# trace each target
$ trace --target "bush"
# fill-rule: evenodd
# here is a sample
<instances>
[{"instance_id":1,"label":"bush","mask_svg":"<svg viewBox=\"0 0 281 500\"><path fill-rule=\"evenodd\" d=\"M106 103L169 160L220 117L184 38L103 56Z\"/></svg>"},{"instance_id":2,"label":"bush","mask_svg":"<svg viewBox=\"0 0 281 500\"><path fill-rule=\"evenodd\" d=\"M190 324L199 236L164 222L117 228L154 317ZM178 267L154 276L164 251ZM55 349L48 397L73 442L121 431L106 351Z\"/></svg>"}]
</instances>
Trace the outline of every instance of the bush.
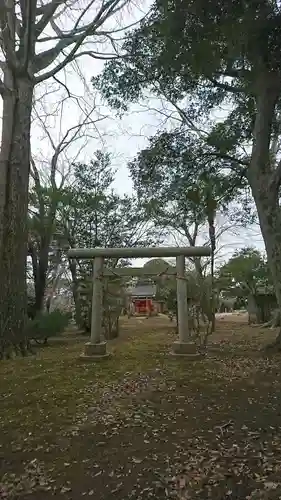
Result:
<instances>
[{"instance_id":1,"label":"bush","mask_svg":"<svg viewBox=\"0 0 281 500\"><path fill-rule=\"evenodd\" d=\"M63 312L59 310L55 310L47 314L46 312L37 314L34 319L28 319L26 329L27 327L27 335L29 339L33 339L38 343L42 343L46 344L49 337L57 336L63 332L68 325L71 318L71 313L67 312Z\"/></svg>"}]
</instances>

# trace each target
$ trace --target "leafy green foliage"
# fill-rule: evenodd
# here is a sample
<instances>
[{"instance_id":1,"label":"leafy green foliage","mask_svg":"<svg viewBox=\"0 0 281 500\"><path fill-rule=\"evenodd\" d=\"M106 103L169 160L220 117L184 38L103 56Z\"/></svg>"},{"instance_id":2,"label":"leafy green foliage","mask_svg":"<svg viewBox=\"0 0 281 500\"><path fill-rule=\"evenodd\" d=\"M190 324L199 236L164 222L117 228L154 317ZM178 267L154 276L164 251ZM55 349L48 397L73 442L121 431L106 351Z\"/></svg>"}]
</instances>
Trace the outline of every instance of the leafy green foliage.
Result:
<instances>
[{"instance_id":1,"label":"leafy green foliage","mask_svg":"<svg viewBox=\"0 0 281 500\"><path fill-rule=\"evenodd\" d=\"M30 279L31 275L33 279L35 293L34 312L42 310L46 293L46 289L49 282L57 272L61 259L61 250L56 236L57 228L57 210L62 197L63 189L58 187L54 181L48 181L44 184L35 166L33 168L33 183L29 193L28 241L28 254L27 269Z\"/></svg>"},{"instance_id":2,"label":"leafy green foliage","mask_svg":"<svg viewBox=\"0 0 281 500\"><path fill-rule=\"evenodd\" d=\"M189 244L194 247L199 229L208 224L210 231L210 241L215 247L214 234L214 223L217 212L227 213L230 204L239 197L243 198L246 182L243 176L243 172L231 169L231 162L213 155L210 146L196 134L188 132L183 129L178 129L171 132L163 132L150 139L148 147L140 152L137 156L129 165L131 175L140 203L145 209L148 217L152 219L157 226L176 230L187 238ZM242 215L235 222L240 222Z\"/></svg>"},{"instance_id":3,"label":"leafy green foliage","mask_svg":"<svg viewBox=\"0 0 281 500\"><path fill-rule=\"evenodd\" d=\"M219 9L207 2L208 8L200 1L191 1L183 6L180 2L155 1L151 13L137 30L133 31L123 48L130 57L122 60L108 62L102 75L93 80L109 103L119 109L126 109L127 104L142 98L145 88L172 103L176 102L183 111L179 114L183 124L181 129L156 135L145 150L131 163L130 168L137 192L145 199L147 211L150 215L167 220L188 219L187 213L195 210L201 219L209 212L206 201L206 185L202 188L204 175L208 180L215 203L212 212L220 206L225 206L239 194L241 197L247 181L244 175L248 160L238 147L250 138L254 116L254 102L252 98L245 98L249 82L244 79L244 86L241 92L241 78L235 60L238 56L242 41L247 34L251 16L247 14L241 26L242 7L238 8L235 2L221 1ZM236 107L226 120L213 128L208 125L209 133L203 136L195 132L190 132L190 122L205 121L211 110L225 101ZM225 76L230 79L229 85L224 82ZM259 8L252 8L255 13L259 14ZM201 200L195 204L194 195ZM169 203L172 210L165 210ZM228 14L229 7L233 17Z\"/></svg>"},{"instance_id":4,"label":"leafy green foliage","mask_svg":"<svg viewBox=\"0 0 281 500\"><path fill-rule=\"evenodd\" d=\"M149 15L124 43L123 51L131 57L122 60L107 62L103 75L94 80L112 105L122 107L127 103L138 100L145 88L151 88L159 95L167 95L177 100L192 94L193 101L189 108L190 112L206 111L223 102L227 91L237 95L241 92L250 94L255 75L252 69L259 64L264 64L275 69L280 64L281 40L278 28L281 16L279 3L270 0L252 1L221 0L215 3L203 0L189 0L185 2L174 0L156 0Z\"/></svg>"},{"instance_id":5,"label":"leafy green foliage","mask_svg":"<svg viewBox=\"0 0 281 500\"><path fill-rule=\"evenodd\" d=\"M121 60L107 62L103 73L92 82L112 106L125 110L128 104L142 98L146 90L176 105L183 124L189 127L202 123L206 131L205 139L215 155L229 161L235 166L243 165L245 170L249 162L249 155L244 148L251 141L256 111L256 103L257 79L260 72L280 70L281 37L279 28L281 17L280 3L272 0L252 1L221 0L216 4L210 1L192 0L183 3L176 0L156 0L149 15L124 43L123 50L129 56ZM209 114L223 104L224 114L213 127L213 117ZM276 120L273 116L273 126L276 130Z\"/></svg>"},{"instance_id":6,"label":"leafy green foliage","mask_svg":"<svg viewBox=\"0 0 281 500\"><path fill-rule=\"evenodd\" d=\"M59 219L58 223L61 238L69 248L75 246L84 247L131 246L144 244L144 240L152 240L153 233L147 226L143 212L134 199L126 195L121 196L114 192L112 186L115 177L115 173L111 165L110 155L96 151L96 159L87 164L74 164L74 181L72 185L64 190L59 209Z\"/></svg>"},{"instance_id":7,"label":"leafy green foliage","mask_svg":"<svg viewBox=\"0 0 281 500\"><path fill-rule=\"evenodd\" d=\"M46 343L48 338L51 337L56 336L62 333L68 325L71 318L71 313L58 310L55 310L49 313L38 313L34 319L28 319L26 327L26 331L28 338L33 339L37 341L43 341Z\"/></svg>"},{"instance_id":8,"label":"leafy green foliage","mask_svg":"<svg viewBox=\"0 0 281 500\"><path fill-rule=\"evenodd\" d=\"M66 250L75 247L117 247L150 246L158 240L155 230L144 209L136 198L125 195L121 196L114 191L113 184L115 177L115 173L112 167L110 155L97 151L92 161L88 164L74 164L74 181L72 185L65 189L58 210L58 221L59 237ZM76 320L79 326L89 331L90 327L91 309L92 263L87 261L71 259L69 263L73 284L73 293L76 309ZM107 311L109 303L116 302L115 291L110 299L111 292L114 286L109 284L105 289L106 303L104 307ZM109 267L124 266L129 262L121 259L108 259L104 264ZM83 296L79 291L83 282L87 290ZM115 310L122 311L119 305ZM122 289L123 284L118 288Z\"/></svg>"},{"instance_id":9,"label":"leafy green foliage","mask_svg":"<svg viewBox=\"0 0 281 500\"><path fill-rule=\"evenodd\" d=\"M208 145L195 134L181 129L177 129L172 132L163 132L150 139L148 147L140 152L136 158L129 164L130 172L139 198L144 198L151 203L152 210L157 200L160 207L165 202L170 202L176 199L177 203L190 203L193 208L202 202L202 192L207 184L212 185L213 197L219 200L222 206L226 206L233 198L241 188L241 174L231 170L232 164L224 159L220 159L213 155ZM240 185L236 187L239 179Z\"/></svg>"},{"instance_id":10,"label":"leafy green foliage","mask_svg":"<svg viewBox=\"0 0 281 500\"><path fill-rule=\"evenodd\" d=\"M215 4L211 1L189 0L185 3L174 0L155 0L150 14L125 42L123 48L128 56L121 61L108 62L102 75L93 81L110 104L124 110L132 102L143 97L147 91L167 100L175 107L182 122L182 128L197 131L204 128L203 138L208 158L212 157L218 160L214 167L216 173L220 173L221 160L235 173L236 181L235 206L230 212L235 225L238 215L243 223L255 220L252 200L247 189L243 192L244 188L250 184L258 212L267 249L280 247L279 223L280 169L272 176L272 172L277 166L276 151L270 152L268 148L278 142L280 126L280 98L281 38L280 31L281 9L280 3L272 0L238 2L233 0L221 0ZM281 296L280 292L279 257L274 249L268 256L280 307ZM152 194L154 181L158 193L161 175L148 186ZM151 195L149 209L155 212L158 207ZM163 166L173 172L175 161L168 165L164 156ZM255 137L253 142L254 127L259 125L262 129ZM174 211L167 219L177 220L178 211ZM167 208L162 197L160 207L160 213ZM219 111L221 116L214 121L213 111ZM198 187L199 174L192 179ZM137 182L148 183L146 175ZM271 104L267 107L268 96L272 94ZM117 67L118 78L112 78ZM182 162L184 171L189 168ZM271 213L264 218L267 209ZM149 162L150 158L146 158L142 163ZM157 159L152 160L157 168ZM204 151L201 159L204 165Z\"/></svg>"},{"instance_id":11,"label":"leafy green foliage","mask_svg":"<svg viewBox=\"0 0 281 500\"><path fill-rule=\"evenodd\" d=\"M253 294L257 293L259 289L268 289L271 283L269 268L261 253L257 250L252 248L245 248L234 253L227 263L223 265L219 271L217 283L221 290L230 293L232 291L237 294L239 291Z\"/></svg>"},{"instance_id":12,"label":"leafy green foliage","mask_svg":"<svg viewBox=\"0 0 281 500\"><path fill-rule=\"evenodd\" d=\"M87 276L91 273L91 262L77 261L68 262L67 255L67 250L76 246L85 247L110 246L117 247L150 244L155 243L155 233L151 224L147 222L144 211L133 198L127 195L121 196L113 190L113 184L115 177L115 172L111 164L110 154L97 150L88 164L77 163L72 166L72 173L71 182L66 182L58 188L35 183L30 193L29 244L29 269L34 278L35 298L35 304L30 304L29 315L34 314L38 309L42 309L44 295L48 279L53 279L60 266L66 268L69 263L73 281L73 293L76 305L78 280L82 277ZM42 300L37 301L38 294Z\"/></svg>"}]
</instances>

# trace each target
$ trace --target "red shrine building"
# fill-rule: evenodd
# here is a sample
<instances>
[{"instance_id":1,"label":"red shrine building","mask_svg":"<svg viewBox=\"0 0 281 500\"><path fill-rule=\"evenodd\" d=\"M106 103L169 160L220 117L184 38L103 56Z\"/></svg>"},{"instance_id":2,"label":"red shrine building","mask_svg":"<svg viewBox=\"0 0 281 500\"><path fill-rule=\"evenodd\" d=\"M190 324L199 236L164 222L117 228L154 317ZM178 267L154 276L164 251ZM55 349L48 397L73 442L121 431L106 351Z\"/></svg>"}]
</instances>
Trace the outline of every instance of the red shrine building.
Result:
<instances>
[{"instance_id":1,"label":"red shrine building","mask_svg":"<svg viewBox=\"0 0 281 500\"><path fill-rule=\"evenodd\" d=\"M156 286L152 284L147 284L145 285L137 285L132 289L130 291L130 303L131 313L137 315L142 315L147 316L156 315L159 313L163 312L163 305L161 301L156 301L155 297L156 295Z\"/></svg>"}]
</instances>

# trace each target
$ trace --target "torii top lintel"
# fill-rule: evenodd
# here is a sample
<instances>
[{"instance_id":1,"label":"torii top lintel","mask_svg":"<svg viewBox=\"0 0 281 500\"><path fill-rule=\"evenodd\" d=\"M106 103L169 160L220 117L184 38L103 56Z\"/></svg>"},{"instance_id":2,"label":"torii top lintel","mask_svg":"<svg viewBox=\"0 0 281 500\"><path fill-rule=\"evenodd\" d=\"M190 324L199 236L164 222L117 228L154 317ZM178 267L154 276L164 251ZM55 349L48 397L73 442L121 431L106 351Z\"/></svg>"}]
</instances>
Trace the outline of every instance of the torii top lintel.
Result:
<instances>
[{"instance_id":1,"label":"torii top lintel","mask_svg":"<svg viewBox=\"0 0 281 500\"><path fill-rule=\"evenodd\" d=\"M68 258L93 259L96 257L111 258L136 258L159 257L176 257L182 255L189 257L195 256L202 257L211 255L211 249L205 246L201 247L136 247L128 248L130 247L114 248L75 248L68 251Z\"/></svg>"}]
</instances>

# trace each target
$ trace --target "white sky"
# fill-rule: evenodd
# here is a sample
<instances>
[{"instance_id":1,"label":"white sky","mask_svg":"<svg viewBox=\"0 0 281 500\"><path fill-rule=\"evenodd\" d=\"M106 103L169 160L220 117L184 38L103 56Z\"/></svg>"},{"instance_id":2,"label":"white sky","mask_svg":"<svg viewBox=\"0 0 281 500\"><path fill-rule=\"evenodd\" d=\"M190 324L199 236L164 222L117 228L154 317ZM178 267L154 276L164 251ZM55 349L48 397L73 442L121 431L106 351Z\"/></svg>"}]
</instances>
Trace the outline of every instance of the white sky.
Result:
<instances>
[{"instance_id":1,"label":"white sky","mask_svg":"<svg viewBox=\"0 0 281 500\"><path fill-rule=\"evenodd\" d=\"M93 114L94 117L108 116L94 126L88 127L86 136L76 141L61 159L61 167L74 157L79 161L90 161L91 156L96 149L103 149L112 153L113 164L117 171L115 183L116 190L120 193L130 193L132 186L128 173L127 164L139 151L146 146L148 137L153 135L160 128L164 118L155 111L147 109L147 106L156 109L161 103L151 99L144 104L132 106L130 112L120 120L116 117L114 112L101 103L92 90L91 83L91 78L102 70L103 60L94 60L88 57L83 57L79 62L67 67L65 71L58 74L58 78L66 83L72 94L83 97L83 108L88 112L96 103L96 110ZM59 93L50 93L54 85L58 87L52 80L38 86L35 94L40 97L40 102L36 105L37 113L42 117L46 111L50 114L45 122L48 132L56 145L69 127L75 126L81 117L81 112L74 100L68 99L64 104L62 112L55 112L55 104L66 92L62 86ZM228 232L224 234L220 242L220 259L225 260L237 249L247 246L255 246L263 250L263 243L258 227L249 230L241 229L235 234ZM38 121L38 116L32 126L32 152L39 166L46 168L52 150L50 142ZM129 23L140 15L139 7L132 10L124 16L123 20ZM76 73L78 66L85 82ZM140 265L143 260L138 260L134 265ZM145 10L145 2L142 0L142 9ZM167 243L174 244L172 237ZM186 244L182 239L181 244ZM80 152L81 145L83 148Z\"/></svg>"}]
</instances>

